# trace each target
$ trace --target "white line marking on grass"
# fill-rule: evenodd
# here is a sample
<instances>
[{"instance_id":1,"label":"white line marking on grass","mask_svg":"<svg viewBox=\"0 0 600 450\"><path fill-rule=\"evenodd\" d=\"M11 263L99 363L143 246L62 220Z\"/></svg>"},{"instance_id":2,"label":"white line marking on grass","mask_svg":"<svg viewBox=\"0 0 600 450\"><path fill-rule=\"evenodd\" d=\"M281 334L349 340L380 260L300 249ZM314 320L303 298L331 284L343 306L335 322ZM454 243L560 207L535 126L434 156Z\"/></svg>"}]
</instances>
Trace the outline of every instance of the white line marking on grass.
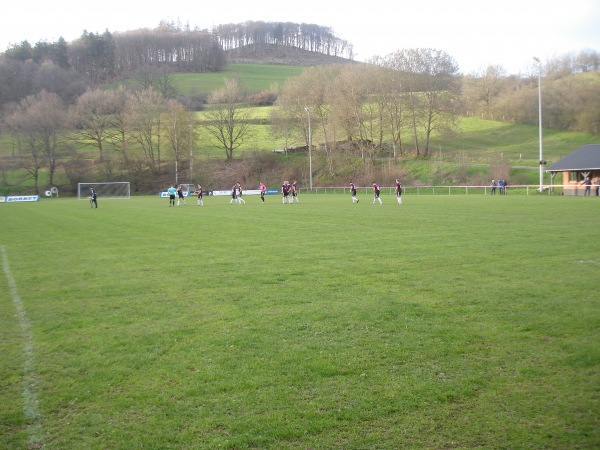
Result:
<instances>
[{"instance_id":1,"label":"white line marking on grass","mask_svg":"<svg viewBox=\"0 0 600 450\"><path fill-rule=\"evenodd\" d=\"M33 339L29 320L17 291L17 287L10 270L7 253L5 247L1 245L0 250L2 254L3 262L3 269L7 280L10 293L22 333L23 349L23 370L24 374L22 395L24 412L27 422L27 430L29 443L28 448L44 448L43 432L41 424L41 416L38 407L38 400L35 392L36 382Z\"/></svg>"}]
</instances>

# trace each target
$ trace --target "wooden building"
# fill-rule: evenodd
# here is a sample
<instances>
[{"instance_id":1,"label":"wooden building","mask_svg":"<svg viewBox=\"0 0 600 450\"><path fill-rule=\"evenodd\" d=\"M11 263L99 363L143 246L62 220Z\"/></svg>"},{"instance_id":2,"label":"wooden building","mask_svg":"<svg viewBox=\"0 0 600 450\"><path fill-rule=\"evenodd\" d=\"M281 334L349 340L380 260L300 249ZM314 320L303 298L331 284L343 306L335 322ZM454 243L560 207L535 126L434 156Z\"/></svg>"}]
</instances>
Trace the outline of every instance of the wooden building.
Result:
<instances>
[{"instance_id":1,"label":"wooden building","mask_svg":"<svg viewBox=\"0 0 600 450\"><path fill-rule=\"evenodd\" d=\"M596 188L600 182L600 144L589 144L581 147L565 157L548 167L545 171L551 173L552 186L562 185L564 195L584 195L585 189L584 181L589 176L593 185L591 191L595 196ZM559 179L555 180L557 174Z\"/></svg>"}]
</instances>

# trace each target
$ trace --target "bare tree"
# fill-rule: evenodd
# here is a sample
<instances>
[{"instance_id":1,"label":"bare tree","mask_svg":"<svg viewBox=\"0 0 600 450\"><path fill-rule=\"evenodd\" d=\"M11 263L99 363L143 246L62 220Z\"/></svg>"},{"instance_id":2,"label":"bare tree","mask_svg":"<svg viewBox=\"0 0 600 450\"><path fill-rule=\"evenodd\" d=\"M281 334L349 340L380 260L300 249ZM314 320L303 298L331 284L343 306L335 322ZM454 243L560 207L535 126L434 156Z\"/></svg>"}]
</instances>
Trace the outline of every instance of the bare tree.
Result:
<instances>
[{"instance_id":1,"label":"bare tree","mask_svg":"<svg viewBox=\"0 0 600 450\"><path fill-rule=\"evenodd\" d=\"M307 114L305 107L309 106L306 93L306 84L301 76L288 78L285 82L281 92L277 99L272 115L272 122L273 127L277 130L277 134L287 136L288 140L304 142L308 151L308 129ZM277 118L273 121L273 115Z\"/></svg>"},{"instance_id":2,"label":"bare tree","mask_svg":"<svg viewBox=\"0 0 600 450\"><path fill-rule=\"evenodd\" d=\"M209 103L213 106L206 113L207 120L206 129L219 146L225 150L227 160L231 162L235 150L241 146L250 133L249 123L250 115L248 109L243 106L247 95L245 88L239 79L234 77L225 80L224 86L213 93L209 99Z\"/></svg>"},{"instance_id":3,"label":"bare tree","mask_svg":"<svg viewBox=\"0 0 600 450\"><path fill-rule=\"evenodd\" d=\"M463 95L466 99L467 103L467 108L474 113L480 113L484 118L493 119L493 111L492 104L498 97L501 92L502 86L502 81L506 73L503 67L498 65L490 65L484 70L480 70L463 78Z\"/></svg>"},{"instance_id":4,"label":"bare tree","mask_svg":"<svg viewBox=\"0 0 600 450\"><path fill-rule=\"evenodd\" d=\"M298 134L298 118L291 114L289 110L281 108L271 108L269 113L270 125L271 123L270 134L277 139L282 138L285 142L284 151L285 149L286 155L290 146L290 142L294 142L297 138Z\"/></svg>"},{"instance_id":5,"label":"bare tree","mask_svg":"<svg viewBox=\"0 0 600 450\"><path fill-rule=\"evenodd\" d=\"M73 119L73 124L76 130L74 137L79 144L87 144L91 142L99 151L99 158L101 162L104 161L104 145L110 136L110 127L113 120L113 115L116 111L115 98L111 91L96 90L88 91L77 99L77 102L72 111Z\"/></svg>"},{"instance_id":6,"label":"bare tree","mask_svg":"<svg viewBox=\"0 0 600 450\"><path fill-rule=\"evenodd\" d=\"M331 107L331 124L335 124L336 128L340 130L340 134L344 133L344 140L360 139L361 141L368 138L367 127L368 116L364 114L363 108L367 103L367 87L365 79L362 75L364 66L349 66L338 72L335 78L335 83L331 83L325 90L325 98L327 102Z\"/></svg>"},{"instance_id":7,"label":"bare tree","mask_svg":"<svg viewBox=\"0 0 600 450\"><path fill-rule=\"evenodd\" d=\"M386 119L385 122L392 138L393 152L394 160L398 153L403 154L403 148L402 133L405 127L406 101L406 96L404 92L404 74L398 71L386 69L386 75L382 75L385 85L382 90L382 103L385 110Z\"/></svg>"},{"instance_id":8,"label":"bare tree","mask_svg":"<svg viewBox=\"0 0 600 450\"><path fill-rule=\"evenodd\" d=\"M80 75L74 71L70 71L59 66L50 61L39 64L33 80L33 92L39 92L43 90L50 92L56 93L65 103L70 104L74 103L76 99L86 91L88 84L86 80Z\"/></svg>"},{"instance_id":9,"label":"bare tree","mask_svg":"<svg viewBox=\"0 0 600 450\"><path fill-rule=\"evenodd\" d=\"M409 106L412 118L412 123L416 150L419 155L419 135L425 138L424 155L428 157L431 134L434 130L444 133L453 133L456 129L457 112L456 105L459 98L460 87L458 75L458 64L445 52L433 49L405 49L392 55L393 67L409 75L405 79L409 95Z\"/></svg>"},{"instance_id":10,"label":"bare tree","mask_svg":"<svg viewBox=\"0 0 600 450\"><path fill-rule=\"evenodd\" d=\"M39 182L40 172L43 167L44 161L44 155L41 148L37 143L36 136L29 128L26 116L19 108L9 115L5 121L8 129L13 136L13 141L16 146L17 151L20 158L20 163L34 182L34 189L35 193L39 193Z\"/></svg>"},{"instance_id":11,"label":"bare tree","mask_svg":"<svg viewBox=\"0 0 600 450\"><path fill-rule=\"evenodd\" d=\"M22 100L11 116L9 121L12 125L12 130L20 135L24 146L31 156L31 160L37 174L39 168L37 167L43 157L44 166L47 166L50 185L54 185L54 177L59 159L66 146L66 140L65 133L68 127L68 115L63 103L57 94L43 91L36 95L28 97Z\"/></svg>"},{"instance_id":12,"label":"bare tree","mask_svg":"<svg viewBox=\"0 0 600 450\"><path fill-rule=\"evenodd\" d=\"M127 91L122 86L108 93L112 98L113 112L110 117L107 138L107 142L109 142L117 153L120 153L125 165L129 165L129 145L133 128L133 106L136 102L133 94Z\"/></svg>"},{"instance_id":13,"label":"bare tree","mask_svg":"<svg viewBox=\"0 0 600 450\"><path fill-rule=\"evenodd\" d=\"M174 98L179 94L174 84L174 78L167 68L157 68L150 66L144 66L138 70L137 75L135 78L142 90L151 89L157 92L166 99Z\"/></svg>"},{"instance_id":14,"label":"bare tree","mask_svg":"<svg viewBox=\"0 0 600 450\"><path fill-rule=\"evenodd\" d=\"M161 156L161 116L164 109L164 105L162 97L157 93L149 89L136 93L130 106L131 116L131 136L135 142L139 144L145 161L147 166L154 174L160 172Z\"/></svg>"},{"instance_id":15,"label":"bare tree","mask_svg":"<svg viewBox=\"0 0 600 450\"><path fill-rule=\"evenodd\" d=\"M194 124L194 118L193 114L187 111L185 107L175 100L169 100L166 105L166 119L167 125L165 128L165 135L175 158L176 170L176 184L178 181L178 169L186 149L191 151L191 143L190 141L193 137L192 131Z\"/></svg>"},{"instance_id":16,"label":"bare tree","mask_svg":"<svg viewBox=\"0 0 600 450\"><path fill-rule=\"evenodd\" d=\"M335 123L330 123L331 111L331 105L328 101L328 91L336 80L340 66L317 66L306 69L301 76L305 94L304 100L306 106L310 109L311 118L317 126L313 127L314 130L320 130L327 164L327 168L330 174L334 175L334 167L330 142L335 142Z\"/></svg>"}]
</instances>

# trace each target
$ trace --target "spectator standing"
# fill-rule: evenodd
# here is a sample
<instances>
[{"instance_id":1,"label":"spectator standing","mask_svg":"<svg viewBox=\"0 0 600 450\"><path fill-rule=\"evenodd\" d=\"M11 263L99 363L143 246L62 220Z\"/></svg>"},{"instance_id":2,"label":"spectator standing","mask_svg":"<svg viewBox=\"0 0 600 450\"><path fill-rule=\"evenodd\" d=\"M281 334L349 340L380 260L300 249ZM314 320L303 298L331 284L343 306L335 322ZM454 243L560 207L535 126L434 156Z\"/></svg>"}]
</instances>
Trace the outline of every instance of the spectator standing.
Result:
<instances>
[{"instance_id":1,"label":"spectator standing","mask_svg":"<svg viewBox=\"0 0 600 450\"><path fill-rule=\"evenodd\" d=\"M585 185L584 196L590 196L591 191L591 187L592 183L589 174L581 184L584 185Z\"/></svg>"},{"instance_id":2,"label":"spectator standing","mask_svg":"<svg viewBox=\"0 0 600 450\"><path fill-rule=\"evenodd\" d=\"M491 195L495 195L496 193L496 187L497 185L495 179L493 179L491 183Z\"/></svg>"}]
</instances>

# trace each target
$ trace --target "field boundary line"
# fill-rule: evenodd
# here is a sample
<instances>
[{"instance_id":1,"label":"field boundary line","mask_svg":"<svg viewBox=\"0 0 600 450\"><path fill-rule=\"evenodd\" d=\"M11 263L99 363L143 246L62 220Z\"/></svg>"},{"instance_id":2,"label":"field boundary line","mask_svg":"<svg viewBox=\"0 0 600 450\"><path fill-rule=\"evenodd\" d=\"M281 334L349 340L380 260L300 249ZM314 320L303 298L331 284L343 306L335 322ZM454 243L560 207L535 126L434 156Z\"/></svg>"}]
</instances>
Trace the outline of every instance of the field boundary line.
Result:
<instances>
[{"instance_id":1,"label":"field boundary line","mask_svg":"<svg viewBox=\"0 0 600 450\"><path fill-rule=\"evenodd\" d=\"M33 337L29 320L25 309L18 293L16 283L11 273L7 253L5 246L0 246L3 262L3 269L8 285L14 308L16 312L16 316L21 329L22 339L23 375L24 373L22 394L23 400L23 408L27 423L27 432L29 444L28 448L44 448L43 434L37 396L35 391L36 385L36 379Z\"/></svg>"}]
</instances>

